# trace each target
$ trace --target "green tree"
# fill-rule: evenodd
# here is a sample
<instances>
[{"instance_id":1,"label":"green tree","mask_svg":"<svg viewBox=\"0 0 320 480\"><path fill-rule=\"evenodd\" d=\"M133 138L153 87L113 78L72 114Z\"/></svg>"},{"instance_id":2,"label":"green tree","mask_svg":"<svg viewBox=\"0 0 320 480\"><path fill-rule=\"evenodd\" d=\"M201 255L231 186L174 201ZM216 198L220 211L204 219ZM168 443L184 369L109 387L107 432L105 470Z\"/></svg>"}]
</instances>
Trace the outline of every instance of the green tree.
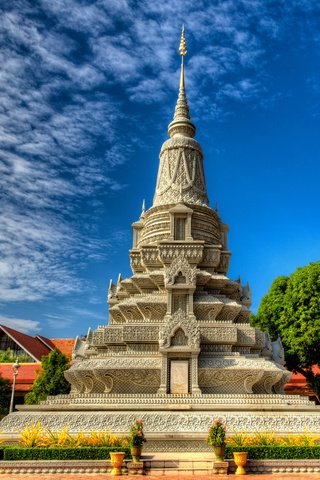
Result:
<instances>
[{"instance_id":1,"label":"green tree","mask_svg":"<svg viewBox=\"0 0 320 480\"><path fill-rule=\"evenodd\" d=\"M0 373L0 418L5 415L8 414L11 394L11 385L9 380L3 378Z\"/></svg>"},{"instance_id":2,"label":"green tree","mask_svg":"<svg viewBox=\"0 0 320 480\"><path fill-rule=\"evenodd\" d=\"M279 333L285 350L286 362L288 369L303 374L309 385L320 400L320 375L312 373L312 365L316 364L320 367L320 262L315 262L298 269L288 277L281 276L275 279L268 293L262 300L256 316L251 315L251 324L269 332L274 341Z\"/></svg>"},{"instance_id":3,"label":"green tree","mask_svg":"<svg viewBox=\"0 0 320 480\"><path fill-rule=\"evenodd\" d=\"M42 366L42 371L39 376L34 382L32 390L25 397L25 404L37 404L46 399L48 395L53 395L69 393L70 385L64 377L64 372L68 367L68 358L58 350L54 349L49 355L42 357L41 368Z\"/></svg>"},{"instance_id":4,"label":"green tree","mask_svg":"<svg viewBox=\"0 0 320 480\"><path fill-rule=\"evenodd\" d=\"M24 353L15 353L12 349L8 349L4 351L0 351L0 363L14 363L18 357L20 363L31 363L35 361L28 355Z\"/></svg>"}]
</instances>

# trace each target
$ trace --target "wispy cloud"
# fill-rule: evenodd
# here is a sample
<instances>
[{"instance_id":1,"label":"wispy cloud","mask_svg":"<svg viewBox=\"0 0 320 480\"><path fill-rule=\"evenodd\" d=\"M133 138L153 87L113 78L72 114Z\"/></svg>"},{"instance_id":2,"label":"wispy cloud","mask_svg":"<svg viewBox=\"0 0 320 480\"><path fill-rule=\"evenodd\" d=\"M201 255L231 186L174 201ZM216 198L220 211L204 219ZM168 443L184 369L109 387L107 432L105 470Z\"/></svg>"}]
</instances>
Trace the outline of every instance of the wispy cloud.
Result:
<instances>
[{"instance_id":1,"label":"wispy cloud","mask_svg":"<svg viewBox=\"0 0 320 480\"><path fill-rule=\"evenodd\" d=\"M33 335L38 332L40 331L40 323L36 321L5 316L0 316L0 324L17 330L27 334L31 334Z\"/></svg>"},{"instance_id":2,"label":"wispy cloud","mask_svg":"<svg viewBox=\"0 0 320 480\"><path fill-rule=\"evenodd\" d=\"M280 36L286 35L287 22L296 22L298 33L306 40L311 30L313 42L320 39L312 13L319 8L317 2L297 0L293 2L280 1L276 4L262 0L220 1L213 5L203 0L160 2L131 2L124 0L100 0L94 1L62 0L33 2L20 0L2 5L0 94L0 191L1 201L0 224L0 301L37 300L51 294L62 295L85 287L70 259L85 264L89 260L101 258L105 243L94 237L81 219L81 202L90 200L99 189L115 192L125 187L116 177L115 170L134 153L137 129L146 124L142 108L149 104L162 105L176 94L179 72L177 49L180 24L185 21L188 45L187 88L193 114L223 119L232 109L232 102L246 102L254 99L266 105L267 86L263 72L266 52ZM308 22L302 21L304 12L308 13Z\"/></svg>"}]
</instances>

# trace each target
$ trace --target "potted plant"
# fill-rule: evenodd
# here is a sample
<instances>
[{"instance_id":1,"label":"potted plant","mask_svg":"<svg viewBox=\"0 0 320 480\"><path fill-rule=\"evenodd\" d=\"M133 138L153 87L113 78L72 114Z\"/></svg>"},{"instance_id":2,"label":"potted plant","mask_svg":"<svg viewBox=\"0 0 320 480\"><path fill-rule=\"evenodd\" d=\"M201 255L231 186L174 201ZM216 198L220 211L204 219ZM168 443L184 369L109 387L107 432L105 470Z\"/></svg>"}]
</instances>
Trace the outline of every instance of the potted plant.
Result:
<instances>
[{"instance_id":1,"label":"potted plant","mask_svg":"<svg viewBox=\"0 0 320 480\"><path fill-rule=\"evenodd\" d=\"M146 441L144 434L143 427L143 423L141 419L138 419L131 425L130 430L130 442L131 452L132 458L134 463L138 463L140 460L143 445Z\"/></svg>"},{"instance_id":2,"label":"potted plant","mask_svg":"<svg viewBox=\"0 0 320 480\"><path fill-rule=\"evenodd\" d=\"M110 452L111 465L112 465L111 475L113 475L117 476L122 475L122 471L121 468L125 454L125 452Z\"/></svg>"},{"instance_id":3,"label":"potted plant","mask_svg":"<svg viewBox=\"0 0 320 480\"><path fill-rule=\"evenodd\" d=\"M226 427L220 419L215 419L209 429L208 433L207 442L213 448L216 460L217 461L223 461L225 456L225 447Z\"/></svg>"}]
</instances>

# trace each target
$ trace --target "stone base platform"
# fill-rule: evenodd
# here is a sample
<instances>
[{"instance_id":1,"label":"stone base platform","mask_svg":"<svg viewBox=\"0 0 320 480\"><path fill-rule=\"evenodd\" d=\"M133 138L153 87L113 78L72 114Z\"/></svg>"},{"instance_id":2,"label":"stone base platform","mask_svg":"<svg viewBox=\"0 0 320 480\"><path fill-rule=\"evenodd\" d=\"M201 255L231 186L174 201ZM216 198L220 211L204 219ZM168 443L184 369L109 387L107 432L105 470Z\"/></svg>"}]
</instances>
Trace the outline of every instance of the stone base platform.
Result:
<instances>
[{"instance_id":1,"label":"stone base platform","mask_svg":"<svg viewBox=\"0 0 320 480\"><path fill-rule=\"evenodd\" d=\"M186 454L167 454L147 455L143 457L144 473L147 475L160 477L164 476L177 477L195 476L200 477L216 475L212 458L212 453L208 454L199 454L199 451ZM0 477L6 475L14 475L21 474L25 475L50 474L105 474L111 472L111 466L109 461L103 460L91 460L71 461L66 460L62 461L20 461L14 462L0 461ZM316 478L320 477L320 460L248 460L246 467L247 473L252 474L304 474L306 479L310 474L319 474ZM126 460L123 465L122 471L123 475L133 475L133 471L129 468L130 461ZM229 461L229 473L233 474L236 468L233 461Z\"/></svg>"},{"instance_id":2,"label":"stone base platform","mask_svg":"<svg viewBox=\"0 0 320 480\"><path fill-rule=\"evenodd\" d=\"M219 418L226 423L229 435L234 430L249 432L261 431L272 431L281 436L302 433L306 430L320 435L320 409L306 398L292 395L272 395L200 395L119 395L83 394L81 395L61 395L48 400L39 405L23 405L18 407L19 411L6 416L0 423L1 437L10 442L16 442L25 425L39 422L53 431L58 431L68 426L70 433L100 431L122 434L129 431L129 427L138 417L143 419L149 452L182 452L209 451L206 441L207 431L213 420Z\"/></svg>"}]
</instances>

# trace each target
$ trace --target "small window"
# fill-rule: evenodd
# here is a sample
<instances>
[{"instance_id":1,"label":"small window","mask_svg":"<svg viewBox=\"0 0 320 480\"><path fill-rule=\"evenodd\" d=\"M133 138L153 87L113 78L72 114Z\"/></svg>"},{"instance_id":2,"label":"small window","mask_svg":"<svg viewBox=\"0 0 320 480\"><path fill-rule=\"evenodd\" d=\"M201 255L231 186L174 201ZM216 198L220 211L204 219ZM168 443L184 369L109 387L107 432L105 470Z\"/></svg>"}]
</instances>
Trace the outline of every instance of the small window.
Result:
<instances>
[{"instance_id":1,"label":"small window","mask_svg":"<svg viewBox=\"0 0 320 480\"><path fill-rule=\"evenodd\" d=\"M186 284L186 277L183 275L181 271L180 271L175 278L174 284Z\"/></svg>"},{"instance_id":2,"label":"small window","mask_svg":"<svg viewBox=\"0 0 320 480\"><path fill-rule=\"evenodd\" d=\"M187 346L188 344L188 338L182 328L179 328L171 339L171 345L169 346Z\"/></svg>"},{"instance_id":3,"label":"small window","mask_svg":"<svg viewBox=\"0 0 320 480\"><path fill-rule=\"evenodd\" d=\"M186 222L186 218L177 217L176 219L175 217L174 234L174 239L177 240L185 240L185 232Z\"/></svg>"}]
</instances>

